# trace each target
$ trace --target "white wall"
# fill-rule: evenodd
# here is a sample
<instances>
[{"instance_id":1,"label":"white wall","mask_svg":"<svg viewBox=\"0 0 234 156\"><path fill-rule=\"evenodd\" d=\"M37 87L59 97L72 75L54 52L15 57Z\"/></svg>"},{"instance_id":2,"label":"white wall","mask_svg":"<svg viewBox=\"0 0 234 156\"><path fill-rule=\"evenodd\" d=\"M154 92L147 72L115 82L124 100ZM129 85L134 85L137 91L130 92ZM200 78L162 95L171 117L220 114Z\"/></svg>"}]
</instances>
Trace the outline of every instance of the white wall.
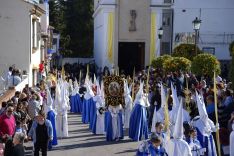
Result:
<instances>
[{"instance_id":1,"label":"white wall","mask_svg":"<svg viewBox=\"0 0 234 156\"><path fill-rule=\"evenodd\" d=\"M39 5L42 9L46 11L46 13L41 16L41 26L42 32L47 32L49 24L49 4L44 2L44 3Z\"/></svg>"},{"instance_id":2,"label":"white wall","mask_svg":"<svg viewBox=\"0 0 234 156\"><path fill-rule=\"evenodd\" d=\"M18 68L22 70L26 70L29 71L30 41L29 43L30 37L30 21L29 12L30 6L28 5L24 2L17 0L0 0L0 62L8 67L14 64Z\"/></svg>"},{"instance_id":3,"label":"white wall","mask_svg":"<svg viewBox=\"0 0 234 156\"><path fill-rule=\"evenodd\" d=\"M99 5L99 6L95 11L94 16L93 14L94 22L94 55L95 61L98 66L103 68L105 66L111 67L111 65L108 60L107 55L107 42L108 44L107 37L108 39L107 35L108 15L109 12L113 12L115 15L115 6L113 5ZM115 51L115 45L114 43L113 46L113 50L114 62L116 62ZM114 30L112 31L115 31L115 27L114 25ZM115 38L114 39L113 38L115 44ZM103 1L102 4L104 3ZM115 19L114 20L115 22Z\"/></svg>"},{"instance_id":4,"label":"white wall","mask_svg":"<svg viewBox=\"0 0 234 156\"><path fill-rule=\"evenodd\" d=\"M174 39L176 33L190 32L194 32L192 25L192 21L197 17L200 17L202 21L200 32L199 46L202 50L203 47L215 47L215 54L219 60L229 60L230 58L228 48L229 44L234 38L234 17L233 19L234 11L234 1L232 0L185 0L175 0L174 7L173 5L174 11ZM185 12L182 11L185 10Z\"/></svg>"}]
</instances>

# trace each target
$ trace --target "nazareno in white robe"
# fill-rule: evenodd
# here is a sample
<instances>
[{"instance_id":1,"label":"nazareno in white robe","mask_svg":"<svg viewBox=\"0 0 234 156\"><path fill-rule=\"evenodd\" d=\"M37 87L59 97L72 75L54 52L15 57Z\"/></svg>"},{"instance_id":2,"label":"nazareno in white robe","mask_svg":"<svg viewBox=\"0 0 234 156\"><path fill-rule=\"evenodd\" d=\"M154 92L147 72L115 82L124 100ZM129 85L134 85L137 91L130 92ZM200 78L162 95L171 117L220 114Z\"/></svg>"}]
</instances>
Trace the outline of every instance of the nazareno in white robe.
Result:
<instances>
[{"instance_id":1,"label":"nazareno in white robe","mask_svg":"<svg viewBox=\"0 0 234 156\"><path fill-rule=\"evenodd\" d=\"M57 137L68 137L68 127L67 112L70 108L69 105L68 88L67 83L63 82L61 84L61 103L58 103L57 106L57 114L56 123Z\"/></svg>"},{"instance_id":2,"label":"nazareno in white robe","mask_svg":"<svg viewBox=\"0 0 234 156\"><path fill-rule=\"evenodd\" d=\"M125 95L125 101L124 116L124 128L128 128L127 129L129 128L129 123L131 114L133 101L132 100L131 96L128 94L129 95Z\"/></svg>"},{"instance_id":3,"label":"nazareno in white robe","mask_svg":"<svg viewBox=\"0 0 234 156\"><path fill-rule=\"evenodd\" d=\"M96 102L96 106L97 110L96 115L97 113L96 128L96 134L105 134L105 130L104 127L105 129L104 120L104 113L105 115L104 111L102 114L100 114L99 109L102 107L104 107L104 103L102 102L101 98L98 98Z\"/></svg>"},{"instance_id":4,"label":"nazareno in white robe","mask_svg":"<svg viewBox=\"0 0 234 156\"><path fill-rule=\"evenodd\" d=\"M166 153L167 151L168 156L192 156L191 150L187 142L182 139L170 139L170 141L169 139L167 143L166 141L165 147Z\"/></svg>"}]
</instances>

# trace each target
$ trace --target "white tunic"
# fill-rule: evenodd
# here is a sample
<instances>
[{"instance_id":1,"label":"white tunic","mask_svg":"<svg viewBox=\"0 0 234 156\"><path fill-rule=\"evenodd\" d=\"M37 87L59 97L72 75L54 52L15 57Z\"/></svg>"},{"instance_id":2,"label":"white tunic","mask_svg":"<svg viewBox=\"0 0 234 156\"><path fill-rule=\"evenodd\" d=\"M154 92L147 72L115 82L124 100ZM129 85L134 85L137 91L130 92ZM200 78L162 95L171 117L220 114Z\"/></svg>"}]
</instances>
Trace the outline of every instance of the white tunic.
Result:
<instances>
[{"instance_id":1,"label":"white tunic","mask_svg":"<svg viewBox=\"0 0 234 156\"><path fill-rule=\"evenodd\" d=\"M68 127L67 112L70 108L69 105L68 88L66 83L62 83L61 86L61 103L57 103L56 106L57 104L57 110L56 108L57 112L56 125L57 135L59 137L68 137Z\"/></svg>"},{"instance_id":2,"label":"white tunic","mask_svg":"<svg viewBox=\"0 0 234 156\"><path fill-rule=\"evenodd\" d=\"M119 118L118 115L120 114L118 114L121 110L121 106L119 105L120 106L112 107L114 106L109 106L108 110L110 111L112 118L112 123L113 137L112 135L113 139L118 138L122 137L121 136L121 134L119 126L122 126L118 124L119 122L118 123Z\"/></svg>"},{"instance_id":3,"label":"white tunic","mask_svg":"<svg viewBox=\"0 0 234 156\"><path fill-rule=\"evenodd\" d=\"M102 114L100 114L99 109L102 107L104 107L104 102L99 95L98 97L94 98L96 101L96 106L97 110L96 114L97 113L96 128L96 134L105 134L105 133L104 126L105 128L104 121L104 113Z\"/></svg>"},{"instance_id":4,"label":"white tunic","mask_svg":"<svg viewBox=\"0 0 234 156\"><path fill-rule=\"evenodd\" d=\"M151 132L156 132L155 125L158 121L159 122L164 123L164 108L161 107L157 112L156 110L156 106L155 108L152 121Z\"/></svg>"},{"instance_id":5,"label":"white tunic","mask_svg":"<svg viewBox=\"0 0 234 156\"><path fill-rule=\"evenodd\" d=\"M133 102L131 97L128 93L128 95L125 95L125 101L124 116L124 128L129 128L129 124L132 108L132 104Z\"/></svg>"},{"instance_id":6,"label":"white tunic","mask_svg":"<svg viewBox=\"0 0 234 156\"><path fill-rule=\"evenodd\" d=\"M168 155L169 156L192 156L191 150L187 142L181 139L172 139L168 141L165 145L165 149Z\"/></svg>"}]
</instances>

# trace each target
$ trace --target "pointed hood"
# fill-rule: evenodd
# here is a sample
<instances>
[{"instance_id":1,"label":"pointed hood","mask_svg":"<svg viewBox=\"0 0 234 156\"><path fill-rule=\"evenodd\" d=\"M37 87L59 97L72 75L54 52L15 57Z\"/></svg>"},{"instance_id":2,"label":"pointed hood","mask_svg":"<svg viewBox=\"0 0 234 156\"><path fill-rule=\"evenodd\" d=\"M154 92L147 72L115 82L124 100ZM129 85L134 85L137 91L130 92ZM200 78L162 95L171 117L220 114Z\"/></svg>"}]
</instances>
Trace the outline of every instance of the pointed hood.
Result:
<instances>
[{"instance_id":1,"label":"pointed hood","mask_svg":"<svg viewBox=\"0 0 234 156\"><path fill-rule=\"evenodd\" d=\"M77 79L75 79L74 84L74 88L72 92L72 94L73 96L77 94L79 94L79 85L77 81Z\"/></svg>"},{"instance_id":2,"label":"pointed hood","mask_svg":"<svg viewBox=\"0 0 234 156\"><path fill-rule=\"evenodd\" d=\"M179 104L179 100L177 94L177 92L176 87L175 89L172 83L171 84L171 89L172 93L173 105L172 109L175 110L173 109L178 109Z\"/></svg>"},{"instance_id":3,"label":"pointed hood","mask_svg":"<svg viewBox=\"0 0 234 156\"><path fill-rule=\"evenodd\" d=\"M93 85L94 84L98 83L95 81L97 81L96 76L94 73Z\"/></svg>"},{"instance_id":4,"label":"pointed hood","mask_svg":"<svg viewBox=\"0 0 234 156\"><path fill-rule=\"evenodd\" d=\"M199 113L200 118L203 122L204 123L207 130L211 130L210 123L209 125L209 120L205 105L203 97L198 95L197 91L196 94L196 100Z\"/></svg>"},{"instance_id":5,"label":"pointed hood","mask_svg":"<svg viewBox=\"0 0 234 156\"><path fill-rule=\"evenodd\" d=\"M88 74L86 74L85 80L85 84L86 86L90 85L90 80Z\"/></svg>"},{"instance_id":6,"label":"pointed hood","mask_svg":"<svg viewBox=\"0 0 234 156\"><path fill-rule=\"evenodd\" d=\"M87 100L95 96L90 84L86 86L86 92L84 96L85 99Z\"/></svg>"},{"instance_id":7,"label":"pointed hood","mask_svg":"<svg viewBox=\"0 0 234 156\"><path fill-rule=\"evenodd\" d=\"M173 137L176 139L182 139L183 137L183 107L182 100L180 100L180 102L177 115L176 120L175 126L173 134Z\"/></svg>"},{"instance_id":8,"label":"pointed hood","mask_svg":"<svg viewBox=\"0 0 234 156\"><path fill-rule=\"evenodd\" d=\"M97 91L96 95L99 96L101 96L101 89L98 81L96 79L95 82L96 80L95 84L96 82Z\"/></svg>"},{"instance_id":9,"label":"pointed hood","mask_svg":"<svg viewBox=\"0 0 234 156\"><path fill-rule=\"evenodd\" d=\"M141 104L139 105L145 106L145 103L143 98L144 94L143 88L144 90L143 86L144 88L144 82L140 82L140 86L138 91L136 95L136 97L134 103L135 104Z\"/></svg>"},{"instance_id":10,"label":"pointed hood","mask_svg":"<svg viewBox=\"0 0 234 156\"><path fill-rule=\"evenodd\" d=\"M130 94L130 91L128 85L128 83L125 79L124 84L124 95L126 96Z\"/></svg>"},{"instance_id":11,"label":"pointed hood","mask_svg":"<svg viewBox=\"0 0 234 156\"><path fill-rule=\"evenodd\" d=\"M53 99L52 99L50 91L48 87L47 86L46 92L47 90L47 105L53 105Z\"/></svg>"},{"instance_id":12,"label":"pointed hood","mask_svg":"<svg viewBox=\"0 0 234 156\"><path fill-rule=\"evenodd\" d=\"M162 83L160 84L161 88L161 108L164 108L165 106L166 100L166 96L164 87Z\"/></svg>"}]
</instances>

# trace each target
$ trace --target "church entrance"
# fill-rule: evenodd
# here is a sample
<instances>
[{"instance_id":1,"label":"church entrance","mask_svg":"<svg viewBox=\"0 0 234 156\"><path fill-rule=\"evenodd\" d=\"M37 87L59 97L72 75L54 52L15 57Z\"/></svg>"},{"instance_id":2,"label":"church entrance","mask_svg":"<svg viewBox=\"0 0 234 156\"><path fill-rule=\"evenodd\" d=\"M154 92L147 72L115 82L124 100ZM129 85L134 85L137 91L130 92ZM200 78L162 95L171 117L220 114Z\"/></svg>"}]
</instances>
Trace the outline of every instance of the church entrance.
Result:
<instances>
[{"instance_id":1,"label":"church entrance","mask_svg":"<svg viewBox=\"0 0 234 156\"><path fill-rule=\"evenodd\" d=\"M119 42L118 60L119 69L120 73L122 69L123 71L124 69L124 73L128 75L132 75L133 74L134 66L136 72L141 70L144 68L145 60L145 43L143 42Z\"/></svg>"}]
</instances>

